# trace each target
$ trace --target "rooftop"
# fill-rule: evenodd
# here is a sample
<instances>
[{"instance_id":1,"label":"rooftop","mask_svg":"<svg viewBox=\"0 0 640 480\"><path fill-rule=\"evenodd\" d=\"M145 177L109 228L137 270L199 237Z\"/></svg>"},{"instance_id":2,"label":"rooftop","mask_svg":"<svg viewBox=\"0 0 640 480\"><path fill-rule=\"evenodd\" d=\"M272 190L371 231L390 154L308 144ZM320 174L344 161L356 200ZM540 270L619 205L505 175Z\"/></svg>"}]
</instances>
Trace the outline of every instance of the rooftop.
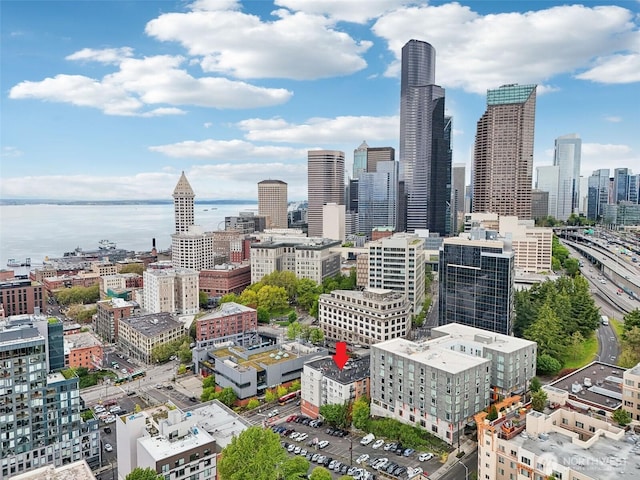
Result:
<instances>
[{"instance_id":1,"label":"rooftop","mask_svg":"<svg viewBox=\"0 0 640 480\"><path fill-rule=\"evenodd\" d=\"M199 318L198 321L208 320L216 318L226 317L232 315L245 312L256 312L256 310L246 306L233 302L228 302L221 305L218 309Z\"/></svg>"},{"instance_id":2,"label":"rooftop","mask_svg":"<svg viewBox=\"0 0 640 480\"><path fill-rule=\"evenodd\" d=\"M198 426L206 431L214 437L217 446L221 449L225 448L230 443L232 439L246 429L252 425L250 423L217 400L214 400L188 410L195 418Z\"/></svg>"},{"instance_id":3,"label":"rooftop","mask_svg":"<svg viewBox=\"0 0 640 480\"><path fill-rule=\"evenodd\" d=\"M433 339L427 342L442 342L443 344L448 340L457 339L489 347L493 350L502 351L506 353L514 352L520 349L535 345L535 342L524 339L498 333L488 331L469 326L456 323L449 324L433 328L431 332Z\"/></svg>"},{"instance_id":4,"label":"rooftop","mask_svg":"<svg viewBox=\"0 0 640 480\"><path fill-rule=\"evenodd\" d=\"M102 345L101 341L91 333L87 332L81 332L79 333L66 335L64 338L65 342L65 351L67 350L66 346L69 345L70 349L79 348L84 348Z\"/></svg>"},{"instance_id":5,"label":"rooftop","mask_svg":"<svg viewBox=\"0 0 640 480\"><path fill-rule=\"evenodd\" d=\"M601 362L596 361L584 367L549 384L551 386L569 393L569 399L575 401L604 409L615 410L620 406L622 398L622 377L625 369L617 366ZM589 378L591 386L584 385L585 378Z\"/></svg>"},{"instance_id":6,"label":"rooftop","mask_svg":"<svg viewBox=\"0 0 640 480\"><path fill-rule=\"evenodd\" d=\"M15 480L94 480L96 478L85 460L81 460L69 464L58 467L50 465L35 469L12 477Z\"/></svg>"},{"instance_id":7,"label":"rooftop","mask_svg":"<svg viewBox=\"0 0 640 480\"><path fill-rule=\"evenodd\" d=\"M332 357L329 356L306 363L305 365L322 373L326 377L339 383L346 385L362 380L370 376L370 357L366 356L356 359L350 359L343 369L339 369Z\"/></svg>"},{"instance_id":8,"label":"rooftop","mask_svg":"<svg viewBox=\"0 0 640 480\"><path fill-rule=\"evenodd\" d=\"M138 443L142 447L156 460L160 460L189 451L199 446L212 444L212 454L214 453L215 439L205 430L196 425L189 429L189 433L183 437L171 440L164 436L160 435L146 436L138 439Z\"/></svg>"},{"instance_id":9,"label":"rooftop","mask_svg":"<svg viewBox=\"0 0 640 480\"><path fill-rule=\"evenodd\" d=\"M219 349L214 351L213 354L216 357L221 358L232 357L230 361L236 365L229 365L238 368L253 368L258 371L264 370L263 365L273 365L279 363L283 363L299 357L292 351L279 350L275 344L272 349L262 351L252 354L243 347L237 346L232 346Z\"/></svg>"},{"instance_id":10,"label":"rooftop","mask_svg":"<svg viewBox=\"0 0 640 480\"><path fill-rule=\"evenodd\" d=\"M146 337L152 337L164 332L173 330L177 328L184 328L183 324L175 320L173 315L169 313L164 312L145 315L129 317L120 319L120 323L126 324Z\"/></svg>"}]
</instances>

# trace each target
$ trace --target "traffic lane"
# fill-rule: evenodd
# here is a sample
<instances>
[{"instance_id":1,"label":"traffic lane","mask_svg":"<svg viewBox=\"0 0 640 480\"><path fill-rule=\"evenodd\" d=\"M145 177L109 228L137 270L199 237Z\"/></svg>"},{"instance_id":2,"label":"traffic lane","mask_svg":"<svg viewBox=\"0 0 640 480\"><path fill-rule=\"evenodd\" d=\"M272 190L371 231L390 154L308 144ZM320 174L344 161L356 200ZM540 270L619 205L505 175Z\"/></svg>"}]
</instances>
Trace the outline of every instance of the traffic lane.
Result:
<instances>
[{"instance_id":1,"label":"traffic lane","mask_svg":"<svg viewBox=\"0 0 640 480\"><path fill-rule=\"evenodd\" d=\"M466 455L452 466L447 472L440 476L440 480L460 480L465 479L467 480L473 478L472 473L477 471L478 457L478 451L476 450L472 453Z\"/></svg>"},{"instance_id":2,"label":"traffic lane","mask_svg":"<svg viewBox=\"0 0 640 480\"><path fill-rule=\"evenodd\" d=\"M597 331L599 343L601 347L600 352L600 360L607 363L615 363L620 352L617 338L611 325L601 325Z\"/></svg>"}]
</instances>

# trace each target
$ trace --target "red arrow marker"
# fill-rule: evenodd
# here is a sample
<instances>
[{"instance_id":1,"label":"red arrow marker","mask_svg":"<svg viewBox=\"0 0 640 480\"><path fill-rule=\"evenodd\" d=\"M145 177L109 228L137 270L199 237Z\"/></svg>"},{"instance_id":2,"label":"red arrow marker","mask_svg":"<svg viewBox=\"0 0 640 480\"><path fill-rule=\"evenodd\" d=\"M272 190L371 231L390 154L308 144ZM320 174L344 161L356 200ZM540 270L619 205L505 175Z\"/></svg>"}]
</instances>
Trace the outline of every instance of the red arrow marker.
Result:
<instances>
[{"instance_id":1,"label":"red arrow marker","mask_svg":"<svg viewBox=\"0 0 640 480\"><path fill-rule=\"evenodd\" d=\"M342 370L349 358L347 351L347 346L345 342L336 342L336 354L332 357L338 368Z\"/></svg>"}]
</instances>

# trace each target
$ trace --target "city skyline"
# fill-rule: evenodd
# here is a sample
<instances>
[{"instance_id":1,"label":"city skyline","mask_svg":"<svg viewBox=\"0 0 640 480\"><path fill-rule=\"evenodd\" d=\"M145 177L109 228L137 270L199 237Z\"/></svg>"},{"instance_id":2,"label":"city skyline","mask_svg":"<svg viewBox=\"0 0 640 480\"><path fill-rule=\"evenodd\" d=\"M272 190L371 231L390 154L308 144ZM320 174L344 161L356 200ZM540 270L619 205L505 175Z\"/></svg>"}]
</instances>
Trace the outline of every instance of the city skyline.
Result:
<instances>
[{"instance_id":1,"label":"city skyline","mask_svg":"<svg viewBox=\"0 0 640 480\"><path fill-rule=\"evenodd\" d=\"M384 0L370 2L365 10L356 2L300 2L296 0L245 2L200 0L195 2L164 1L95 3L51 1L39 4L38 10L29 2L2 2L2 130L0 190L2 198L42 198L75 200L164 199L183 169L202 199L257 199L257 182L276 177L288 183L290 200L307 198L306 152L311 149L344 150L346 172L351 172L352 151L365 140L370 147L399 147L400 48L412 38L427 42L437 50L436 82L447 91L447 115L453 116L453 163L465 163L469 182L476 122L484 110L486 91L509 83L538 83L534 167L553 164L554 139L575 131L583 140L581 175L587 176L604 164L611 168L632 168L640 162L640 141L634 133L640 120L634 101L640 79L640 54L637 42L640 2L590 2L585 6L546 2L489 2L433 3Z\"/></svg>"}]
</instances>

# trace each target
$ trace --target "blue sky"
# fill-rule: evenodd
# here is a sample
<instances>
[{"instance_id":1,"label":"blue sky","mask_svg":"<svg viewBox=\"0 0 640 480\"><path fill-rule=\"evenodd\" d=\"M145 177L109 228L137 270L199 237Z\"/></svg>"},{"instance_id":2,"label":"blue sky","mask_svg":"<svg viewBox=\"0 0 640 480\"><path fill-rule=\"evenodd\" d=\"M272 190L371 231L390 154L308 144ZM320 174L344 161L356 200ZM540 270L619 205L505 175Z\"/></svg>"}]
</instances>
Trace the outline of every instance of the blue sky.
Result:
<instances>
[{"instance_id":1,"label":"blue sky","mask_svg":"<svg viewBox=\"0 0 640 480\"><path fill-rule=\"evenodd\" d=\"M0 82L1 88L0 187L1 198L105 199L168 199L181 170L185 171L199 199L257 199L257 181L272 177L289 182L289 199L306 199L306 151L317 148L345 150L349 173L355 148L365 139L370 146L398 146L400 48L411 38L430 42L437 49L436 82L446 89L446 109L454 117L453 162L471 164L476 122L485 109L486 90L508 83L538 83L534 167L551 163L555 137L578 132L583 140L583 174L598 168L630 167L640 174L640 1L570 3L486 1L437 2L389 0L159 1L0 1Z\"/></svg>"}]
</instances>

